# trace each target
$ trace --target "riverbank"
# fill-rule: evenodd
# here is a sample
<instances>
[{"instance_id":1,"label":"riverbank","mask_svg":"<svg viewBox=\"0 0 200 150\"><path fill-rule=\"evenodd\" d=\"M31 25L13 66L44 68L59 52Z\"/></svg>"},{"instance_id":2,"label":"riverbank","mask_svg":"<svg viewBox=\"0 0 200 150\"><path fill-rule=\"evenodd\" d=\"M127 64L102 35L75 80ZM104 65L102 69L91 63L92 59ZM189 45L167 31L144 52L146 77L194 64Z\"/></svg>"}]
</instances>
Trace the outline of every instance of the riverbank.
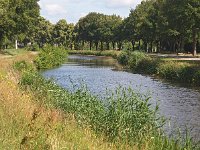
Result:
<instances>
[{"instance_id":1,"label":"riverbank","mask_svg":"<svg viewBox=\"0 0 200 150\"><path fill-rule=\"evenodd\" d=\"M160 78L166 79L173 82L182 83L194 86L199 86L200 82L200 68L199 63L200 59L198 58L192 58L189 56L179 56L172 54L174 55L165 54L167 55L161 54L145 54L141 52L137 51L133 52L123 51L75 51L69 51L69 54L93 55L98 56L104 56L105 53L106 55L105 56L110 56L117 59L119 63L128 69L135 73L139 73L144 74L156 76Z\"/></svg>"},{"instance_id":2,"label":"riverbank","mask_svg":"<svg viewBox=\"0 0 200 150\"><path fill-rule=\"evenodd\" d=\"M2 101L0 109L1 109L1 128L3 133L1 138L4 142L2 149L8 148L13 149L60 149L64 148L73 149L163 149L181 149L181 147L188 149L193 149L195 148L188 137L182 146L181 145L182 140L175 141L164 136L160 130L155 111L149 108L148 99L143 99L133 91L127 95L124 93L122 98L119 94L117 101L113 101L113 97L110 97L109 102L109 107L105 107L100 101L99 99L91 95L83 89L73 93L71 93L59 87L52 82L46 80L38 74L33 65L31 65L36 56L31 54L27 54L13 57L12 59L2 61L0 86L5 90L1 90ZM8 113L11 117L7 117ZM13 63L15 69L13 69Z\"/></svg>"},{"instance_id":3,"label":"riverbank","mask_svg":"<svg viewBox=\"0 0 200 150\"><path fill-rule=\"evenodd\" d=\"M0 58L0 102L0 139L1 143L0 145L0 149L55 149L55 150L64 149L117 149L115 144L104 141L104 137L97 137L93 132L88 126L80 127L73 114L64 113L62 110L48 107L44 104L40 103L38 97L35 97L34 91L29 90L27 89L25 90L19 85L20 81L20 76L19 72L13 69L13 64L18 61L25 61L32 64L34 59L35 59L36 55L30 52L27 52L22 55L13 56L8 58L7 55L3 55ZM120 149L126 148L126 144ZM46 97L42 97L43 100Z\"/></svg>"},{"instance_id":4,"label":"riverbank","mask_svg":"<svg viewBox=\"0 0 200 150\"><path fill-rule=\"evenodd\" d=\"M121 51L112 50L100 51L85 50L69 50L68 52L69 54L73 54L76 55L74 54L84 55L88 55L103 56L107 56L111 57L116 58L120 55Z\"/></svg>"}]
</instances>

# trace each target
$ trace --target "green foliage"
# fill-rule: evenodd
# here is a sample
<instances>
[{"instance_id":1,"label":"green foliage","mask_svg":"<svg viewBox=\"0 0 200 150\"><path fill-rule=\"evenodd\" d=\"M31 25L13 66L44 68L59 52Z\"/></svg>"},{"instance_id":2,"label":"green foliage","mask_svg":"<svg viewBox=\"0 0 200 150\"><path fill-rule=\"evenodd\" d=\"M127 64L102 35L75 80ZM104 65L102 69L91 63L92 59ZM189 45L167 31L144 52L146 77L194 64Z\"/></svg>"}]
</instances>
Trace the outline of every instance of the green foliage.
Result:
<instances>
[{"instance_id":1,"label":"green foliage","mask_svg":"<svg viewBox=\"0 0 200 150\"><path fill-rule=\"evenodd\" d=\"M159 59L149 57L145 57L142 61L140 61L135 69L136 72L148 74L152 75L153 74L157 74L158 65L161 63L161 60Z\"/></svg>"},{"instance_id":2,"label":"green foliage","mask_svg":"<svg viewBox=\"0 0 200 150\"><path fill-rule=\"evenodd\" d=\"M153 58L141 52L137 51L131 53L129 52L124 51L118 55L118 62L126 66L132 70L134 72L139 73L143 73L153 75L157 75L163 78L168 79L174 81L191 84L194 85L199 85L200 81L200 75L199 71L200 69L198 65L199 64L194 64L186 62L175 61L167 60L162 60L158 58Z\"/></svg>"},{"instance_id":3,"label":"green foliage","mask_svg":"<svg viewBox=\"0 0 200 150\"><path fill-rule=\"evenodd\" d=\"M131 89L127 89L119 88L115 92L111 93L103 100L91 95L86 88L82 88L77 90L76 92L72 93L58 86L53 82L45 79L38 73L27 70L22 72L21 82L20 83L23 88L27 88L32 91L37 98L38 102L42 103L48 107L60 109L67 113L74 114L74 116L81 126L89 125L97 134L104 135L109 139L106 140L129 144L134 145L141 147L147 144L149 149L180 149L185 148L192 149L199 148L194 146L188 137L181 147L182 139L170 140L165 136L162 133L160 128L163 124L163 120L157 115L158 107L152 110L152 106L148 103L150 98L135 92Z\"/></svg>"},{"instance_id":4,"label":"green foliage","mask_svg":"<svg viewBox=\"0 0 200 150\"><path fill-rule=\"evenodd\" d=\"M38 98L43 103L51 107L55 107L61 109L66 112L74 114L76 119L82 124L87 124L91 126L91 128L99 134L104 134L111 140L120 140L132 142L142 141L142 137L154 132L159 125L159 119L157 119L157 108L154 110L150 108L149 101L149 97L144 97L130 89L129 89L127 93L127 89L119 89L114 93L107 97L104 101L109 102L105 105L102 100L92 95L84 88L78 90L74 93L71 93L61 88L50 81L46 80L36 72L31 72L27 70L23 72L20 84L24 87L27 87L33 91ZM43 101L45 96L45 102Z\"/></svg>"},{"instance_id":5,"label":"green foliage","mask_svg":"<svg viewBox=\"0 0 200 150\"><path fill-rule=\"evenodd\" d=\"M18 61L13 64L13 68L19 71L29 70L30 71L34 71L34 67L30 64L29 65L26 61L22 60L24 61Z\"/></svg>"},{"instance_id":6,"label":"green foliage","mask_svg":"<svg viewBox=\"0 0 200 150\"><path fill-rule=\"evenodd\" d=\"M153 59L144 53L139 51L129 52L131 51L124 51L121 53L120 54L117 59L120 64L128 66L132 71L143 73L155 74L156 72L157 65L159 62L159 60L157 59Z\"/></svg>"},{"instance_id":7,"label":"green foliage","mask_svg":"<svg viewBox=\"0 0 200 150\"><path fill-rule=\"evenodd\" d=\"M118 62L123 65L127 66L128 64L129 58L128 51L122 51L118 57L117 58Z\"/></svg>"},{"instance_id":8,"label":"green foliage","mask_svg":"<svg viewBox=\"0 0 200 150\"><path fill-rule=\"evenodd\" d=\"M98 51L84 50L72 50L67 52L70 54L75 54L88 55L103 56L109 56L115 58L119 57L117 56L122 52L111 50L107 51L109 50L105 51Z\"/></svg>"},{"instance_id":9,"label":"green foliage","mask_svg":"<svg viewBox=\"0 0 200 150\"><path fill-rule=\"evenodd\" d=\"M130 67L131 68L134 70L137 68L138 64L142 61L147 57L148 57L145 53L137 51L133 51L135 52L130 53L129 57L128 64Z\"/></svg>"},{"instance_id":10,"label":"green foliage","mask_svg":"<svg viewBox=\"0 0 200 150\"><path fill-rule=\"evenodd\" d=\"M39 69L46 69L55 67L60 65L65 61L67 56L67 52L64 48L51 46L52 45L47 45L43 47L35 61L36 67Z\"/></svg>"},{"instance_id":11,"label":"green foliage","mask_svg":"<svg viewBox=\"0 0 200 150\"><path fill-rule=\"evenodd\" d=\"M161 63L158 67L158 72L157 72L160 76L165 78L166 79L174 80L175 81L179 81L183 83L187 83L195 85L199 85L200 81L199 67L194 64L193 65L188 63L172 61L168 61Z\"/></svg>"},{"instance_id":12,"label":"green foliage","mask_svg":"<svg viewBox=\"0 0 200 150\"><path fill-rule=\"evenodd\" d=\"M26 47L27 50L30 51L39 51L39 49L40 49L38 44L36 43L32 44L31 45Z\"/></svg>"}]
</instances>

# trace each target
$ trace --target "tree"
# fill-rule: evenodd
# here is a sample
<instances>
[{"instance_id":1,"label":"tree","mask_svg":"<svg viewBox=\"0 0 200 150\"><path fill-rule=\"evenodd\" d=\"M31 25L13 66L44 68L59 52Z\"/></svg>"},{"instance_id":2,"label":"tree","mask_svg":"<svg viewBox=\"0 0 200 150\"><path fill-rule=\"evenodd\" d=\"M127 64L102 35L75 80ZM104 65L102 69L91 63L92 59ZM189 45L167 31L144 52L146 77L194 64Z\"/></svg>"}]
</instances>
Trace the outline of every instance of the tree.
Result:
<instances>
[{"instance_id":1,"label":"tree","mask_svg":"<svg viewBox=\"0 0 200 150\"><path fill-rule=\"evenodd\" d=\"M53 43L58 45L60 46L71 47L72 39L73 39L73 35L74 25L72 24L68 24L66 20L64 19L60 19L62 20L59 20L55 26L54 25L52 36Z\"/></svg>"},{"instance_id":2,"label":"tree","mask_svg":"<svg viewBox=\"0 0 200 150\"><path fill-rule=\"evenodd\" d=\"M5 37L9 37L10 40L14 40L10 37L14 37L16 40L16 49L17 47L17 41L19 38L23 38L28 31L36 27L38 18L39 16L39 9L38 0L1 0L0 7L1 22L0 25L0 41L2 41Z\"/></svg>"},{"instance_id":3,"label":"tree","mask_svg":"<svg viewBox=\"0 0 200 150\"><path fill-rule=\"evenodd\" d=\"M177 1L171 0L166 0L164 4L165 15L166 15L169 25L169 32L176 37L179 37L183 42L182 38L187 37L188 37L187 34L188 33L191 35L193 43L193 47L192 51L193 55L196 55L197 33L198 35L200 24L200 1L198 0L175 0Z\"/></svg>"},{"instance_id":4,"label":"tree","mask_svg":"<svg viewBox=\"0 0 200 150\"><path fill-rule=\"evenodd\" d=\"M42 47L44 44L52 42L51 41L52 35L50 34L54 31L52 31L53 29L53 25L47 20L42 17L39 17L39 22L36 28L35 36L35 40L38 44L39 45Z\"/></svg>"}]
</instances>

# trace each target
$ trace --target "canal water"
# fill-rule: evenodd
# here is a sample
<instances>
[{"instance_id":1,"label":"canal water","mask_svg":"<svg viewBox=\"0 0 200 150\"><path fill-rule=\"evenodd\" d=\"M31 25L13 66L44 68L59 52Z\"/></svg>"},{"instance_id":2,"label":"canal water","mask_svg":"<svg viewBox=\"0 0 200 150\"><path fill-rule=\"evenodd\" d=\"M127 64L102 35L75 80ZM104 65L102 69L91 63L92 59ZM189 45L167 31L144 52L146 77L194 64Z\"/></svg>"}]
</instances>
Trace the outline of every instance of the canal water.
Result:
<instances>
[{"instance_id":1,"label":"canal water","mask_svg":"<svg viewBox=\"0 0 200 150\"><path fill-rule=\"evenodd\" d=\"M145 75L135 74L119 69L118 70L119 66L115 60L111 58L107 57L86 56L76 55L70 55L67 62L62 65L61 67L50 70L45 71L42 73L44 77L49 78L53 78L57 84L69 90L73 90L85 84L92 94L102 97L106 96L106 92L109 90L114 90L120 86L125 87L130 87L140 93L152 96L151 100L152 104L158 103L159 105L161 115L168 119L165 129L169 136L173 136L176 131L177 133L179 129L181 133L189 131L194 139L200 141L200 92L196 89L191 88L178 85L167 82Z\"/></svg>"}]
</instances>

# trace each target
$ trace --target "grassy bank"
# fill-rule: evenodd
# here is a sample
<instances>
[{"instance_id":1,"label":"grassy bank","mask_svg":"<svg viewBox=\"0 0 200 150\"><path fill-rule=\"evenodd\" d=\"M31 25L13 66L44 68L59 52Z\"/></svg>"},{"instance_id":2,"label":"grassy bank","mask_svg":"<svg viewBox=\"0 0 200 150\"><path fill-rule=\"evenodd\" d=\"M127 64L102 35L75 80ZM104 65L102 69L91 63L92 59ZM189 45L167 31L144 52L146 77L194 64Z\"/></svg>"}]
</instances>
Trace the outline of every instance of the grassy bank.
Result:
<instances>
[{"instance_id":1,"label":"grassy bank","mask_svg":"<svg viewBox=\"0 0 200 150\"><path fill-rule=\"evenodd\" d=\"M139 94L130 89L128 91L124 89L120 89L109 95L106 100L107 104L102 103L102 100L93 96L84 88L72 93L58 86L52 81L46 80L38 73L33 64L35 56L30 54L25 54L8 59L1 60L0 79L0 98L1 102L0 107L0 120L1 131L0 138L2 142L0 149L107 149L150 149L154 150L167 149L199 149L192 144L190 138L185 141L168 139L161 131L162 120L157 113L157 109L152 109L149 104L149 98Z\"/></svg>"},{"instance_id":2,"label":"grassy bank","mask_svg":"<svg viewBox=\"0 0 200 150\"><path fill-rule=\"evenodd\" d=\"M120 51L112 50L101 51L87 50L72 50L68 51L69 54L73 54L88 55L103 56L109 56L115 58L117 58L120 53Z\"/></svg>"},{"instance_id":3,"label":"grassy bank","mask_svg":"<svg viewBox=\"0 0 200 150\"><path fill-rule=\"evenodd\" d=\"M130 68L133 72L154 75L159 76L159 77L173 81L190 84L192 85L199 86L200 82L200 67L198 63L195 63L191 61L180 61L165 59L157 58L153 57L153 58L144 53L136 51L134 52L126 52L126 51L121 53L118 57L118 61L122 64L128 68Z\"/></svg>"},{"instance_id":4,"label":"grassy bank","mask_svg":"<svg viewBox=\"0 0 200 150\"><path fill-rule=\"evenodd\" d=\"M18 71L12 67L14 63L14 67L19 69L25 66L33 66L31 65L24 65L24 61L32 64L35 57L35 55L28 53L22 55L16 56L8 59L0 58L0 115L0 149L18 150L19 149L52 149L56 150L65 149L117 149L115 145L111 143L104 141L104 138L96 136L92 130L88 126L80 127L73 114L66 113L59 109L47 106L46 96L42 97L36 96L35 92L29 89L26 90L19 85L21 76ZM15 65L17 61L23 62L21 65ZM41 99L42 99L44 103L41 103ZM123 145L121 149L127 145Z\"/></svg>"}]
</instances>

